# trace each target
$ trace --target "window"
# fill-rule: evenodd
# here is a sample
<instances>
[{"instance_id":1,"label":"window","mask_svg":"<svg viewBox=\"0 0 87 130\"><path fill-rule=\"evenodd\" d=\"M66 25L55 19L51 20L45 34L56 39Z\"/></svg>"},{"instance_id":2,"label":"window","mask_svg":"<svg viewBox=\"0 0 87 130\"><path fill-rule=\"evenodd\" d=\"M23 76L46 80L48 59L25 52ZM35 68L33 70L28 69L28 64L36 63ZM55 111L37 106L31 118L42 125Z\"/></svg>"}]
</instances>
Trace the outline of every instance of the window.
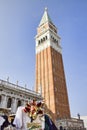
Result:
<instances>
[{"instance_id":1,"label":"window","mask_svg":"<svg viewBox=\"0 0 87 130\"><path fill-rule=\"evenodd\" d=\"M41 39L41 44L43 41L43 39Z\"/></svg>"},{"instance_id":2,"label":"window","mask_svg":"<svg viewBox=\"0 0 87 130\"><path fill-rule=\"evenodd\" d=\"M38 46L40 43L40 39L38 42Z\"/></svg>"},{"instance_id":3,"label":"window","mask_svg":"<svg viewBox=\"0 0 87 130\"><path fill-rule=\"evenodd\" d=\"M45 36L45 37L47 41L47 36Z\"/></svg>"},{"instance_id":4,"label":"window","mask_svg":"<svg viewBox=\"0 0 87 130\"><path fill-rule=\"evenodd\" d=\"M45 41L45 37L44 36L43 41Z\"/></svg>"},{"instance_id":5,"label":"window","mask_svg":"<svg viewBox=\"0 0 87 130\"><path fill-rule=\"evenodd\" d=\"M18 100L17 107L21 106L21 102L22 101Z\"/></svg>"},{"instance_id":6,"label":"window","mask_svg":"<svg viewBox=\"0 0 87 130\"><path fill-rule=\"evenodd\" d=\"M7 108L10 108L11 106L12 99L10 98L8 98L7 104Z\"/></svg>"}]
</instances>

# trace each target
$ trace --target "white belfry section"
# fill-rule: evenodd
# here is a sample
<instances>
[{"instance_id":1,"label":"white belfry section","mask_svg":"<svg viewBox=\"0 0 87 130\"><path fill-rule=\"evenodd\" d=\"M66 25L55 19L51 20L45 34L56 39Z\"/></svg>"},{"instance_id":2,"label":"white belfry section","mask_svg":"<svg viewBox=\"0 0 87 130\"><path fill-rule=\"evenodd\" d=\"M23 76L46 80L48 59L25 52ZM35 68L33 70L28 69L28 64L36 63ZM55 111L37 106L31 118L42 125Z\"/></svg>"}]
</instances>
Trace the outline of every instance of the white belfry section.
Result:
<instances>
[{"instance_id":1,"label":"white belfry section","mask_svg":"<svg viewBox=\"0 0 87 130\"><path fill-rule=\"evenodd\" d=\"M37 34L35 38L36 40L36 54L49 47L51 47L57 51L57 52L62 53L62 49L60 43L60 39L62 38L59 37L57 33L57 30L56 26L55 26L50 18L50 16L48 14L47 9L45 9L43 16L37 29Z\"/></svg>"},{"instance_id":2,"label":"white belfry section","mask_svg":"<svg viewBox=\"0 0 87 130\"><path fill-rule=\"evenodd\" d=\"M39 46L37 41L36 44L37 42L36 47L36 54L47 48L51 46L53 48L58 52L62 54L62 50L61 46L57 45L52 42L50 42L49 38L46 42L45 40L45 43L43 43L40 45Z\"/></svg>"}]
</instances>

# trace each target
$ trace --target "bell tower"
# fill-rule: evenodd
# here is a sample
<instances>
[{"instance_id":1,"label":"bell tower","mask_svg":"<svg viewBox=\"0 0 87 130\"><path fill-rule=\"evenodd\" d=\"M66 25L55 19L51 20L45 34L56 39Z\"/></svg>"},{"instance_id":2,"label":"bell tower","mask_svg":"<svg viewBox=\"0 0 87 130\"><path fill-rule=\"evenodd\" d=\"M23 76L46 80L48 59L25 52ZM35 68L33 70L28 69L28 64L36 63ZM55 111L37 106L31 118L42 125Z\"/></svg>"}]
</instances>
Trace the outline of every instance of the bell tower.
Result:
<instances>
[{"instance_id":1,"label":"bell tower","mask_svg":"<svg viewBox=\"0 0 87 130\"><path fill-rule=\"evenodd\" d=\"M35 86L36 92L41 92L48 110L49 110L49 113L55 121L56 120L62 118L70 118L70 110L69 106L67 90L65 77L63 64L62 55L62 51L60 41L60 37L57 33L57 29L55 25L53 23L48 13L48 11L46 7L45 10L39 25L37 29L37 34L35 38L36 38L36 82Z\"/></svg>"}]
</instances>

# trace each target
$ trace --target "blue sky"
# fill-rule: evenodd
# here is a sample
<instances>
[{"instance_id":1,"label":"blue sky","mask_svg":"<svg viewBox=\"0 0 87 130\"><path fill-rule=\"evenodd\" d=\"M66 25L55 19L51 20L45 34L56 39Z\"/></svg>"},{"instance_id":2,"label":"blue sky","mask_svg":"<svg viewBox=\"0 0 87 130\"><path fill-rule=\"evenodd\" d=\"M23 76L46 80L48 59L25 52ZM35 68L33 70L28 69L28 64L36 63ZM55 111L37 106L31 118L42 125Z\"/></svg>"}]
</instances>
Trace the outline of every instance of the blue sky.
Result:
<instances>
[{"instance_id":1,"label":"blue sky","mask_svg":"<svg viewBox=\"0 0 87 130\"><path fill-rule=\"evenodd\" d=\"M58 30L58 34L60 35L61 39L62 52L65 72L68 92L70 105L70 108L72 116L76 116L78 112L82 115L87 115L87 105L86 101L87 97L87 0L34 0L0 0L0 79L6 80L9 75L10 81L10 82L15 83L16 83L17 79L19 81L19 85L24 86L26 83L28 88L32 89L34 88L35 80L35 40L36 30L39 24L43 14L45 6L46 7L48 7L48 11L51 18L54 24L57 26Z\"/></svg>"}]
</instances>

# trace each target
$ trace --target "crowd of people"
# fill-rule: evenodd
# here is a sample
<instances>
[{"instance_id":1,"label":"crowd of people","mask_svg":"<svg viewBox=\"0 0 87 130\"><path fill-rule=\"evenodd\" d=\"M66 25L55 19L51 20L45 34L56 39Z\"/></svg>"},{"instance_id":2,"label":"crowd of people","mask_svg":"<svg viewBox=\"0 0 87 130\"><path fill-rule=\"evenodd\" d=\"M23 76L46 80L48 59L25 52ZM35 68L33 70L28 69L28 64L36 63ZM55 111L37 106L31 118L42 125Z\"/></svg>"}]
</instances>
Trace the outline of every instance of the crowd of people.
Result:
<instances>
[{"instance_id":1,"label":"crowd of people","mask_svg":"<svg viewBox=\"0 0 87 130\"><path fill-rule=\"evenodd\" d=\"M58 130L57 128L51 119L48 115L44 113L43 102L37 102L35 100L31 101L32 102L26 104L26 106L22 106L18 107L15 115L13 119L12 116L9 116L5 115L5 114L0 116L0 130L6 130L4 129L9 130L32 130L30 129L35 130L33 129L38 128L38 130ZM39 124L38 126L37 128L37 124ZM10 128L8 129L5 128Z\"/></svg>"},{"instance_id":2,"label":"crowd of people","mask_svg":"<svg viewBox=\"0 0 87 130\"><path fill-rule=\"evenodd\" d=\"M0 130L4 130L5 128L9 128L9 129L10 130L10 128L13 128L12 130L27 130L27 129L24 124L19 124L19 127L18 124L19 123L17 119L17 122L14 122L15 119L10 122L9 121L7 116L5 115L1 116L0 117L0 121L2 121L2 123L0 129ZM45 123L44 121L45 125L44 128L40 129L41 130L58 130L54 123L53 122L49 117L48 115L44 114ZM20 126L23 125L25 126ZM19 120L20 120L20 119L19 118ZM16 125L16 123L17 123L17 124ZM62 130L62 129L61 128L61 130Z\"/></svg>"}]
</instances>

